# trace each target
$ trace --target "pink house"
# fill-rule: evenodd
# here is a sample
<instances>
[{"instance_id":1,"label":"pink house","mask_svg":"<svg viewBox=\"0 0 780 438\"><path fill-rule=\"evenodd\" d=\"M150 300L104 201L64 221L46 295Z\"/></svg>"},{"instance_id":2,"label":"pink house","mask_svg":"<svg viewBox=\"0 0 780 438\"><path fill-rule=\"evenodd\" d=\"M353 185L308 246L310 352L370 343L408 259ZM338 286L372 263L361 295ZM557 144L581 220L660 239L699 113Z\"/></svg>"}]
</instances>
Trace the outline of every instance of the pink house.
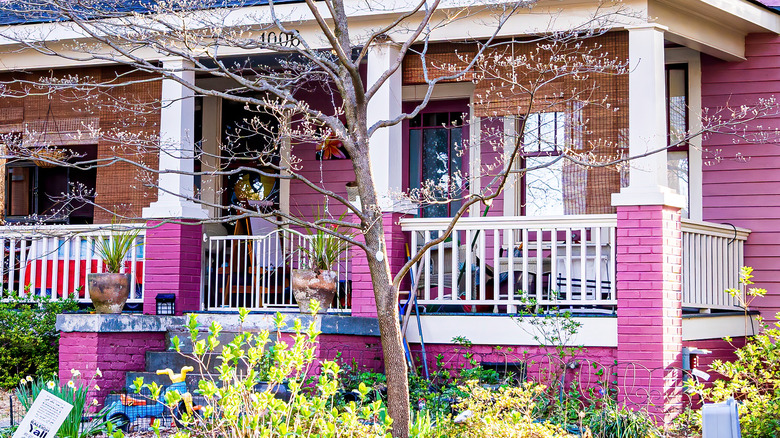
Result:
<instances>
[{"instance_id":1,"label":"pink house","mask_svg":"<svg viewBox=\"0 0 780 438\"><path fill-rule=\"evenodd\" d=\"M450 81L436 86L431 104L417 117L378 132L371 140L374 179L381 195L388 256L396 271L406 260L408 247L415 251L445 228L453 211L447 205L419 208L395 201L391 193L418 188L425 181L468 179L468 191L489 188L493 181L480 171L506 154L518 137L523 143L521 166L553 165L513 176L505 191L486 211L482 205L457 223L452 238L428 250L415 270L420 318L412 320L407 337L416 352L423 336L430 364L437 353L458 362L453 337L468 338L482 363L506 361L497 344L533 354L544 351L526 318L511 318L532 298L543 312L568 309L582 326L570 344L585 346L582 359L612 366L622 400L644 405L667 418L682 404L683 351L686 346L712 351L698 359L700 369L713 359L729 355L726 335L738 340L756 332L755 322L724 289L737 288L740 265L754 266L756 283L770 292L750 306L768 320L780 310L780 275L772 262L780 259L780 185L776 175L780 157L771 141L755 135L752 140L715 132L666 149L682 132L702 129L701 116L727 106L747 105L780 91L780 12L753 0L723 2L636 0L620 5L629 10L592 41L604 52L628 63L626 75L597 79L597 91L614 111L572 104L518 113L520 97L486 98L484 81ZM143 371L146 351L165 350L165 335L182 323L180 318L157 316L157 294L174 293L177 315L196 311L203 321L218 319L229 328L239 307L250 307L253 327L268 327L270 311L297 311L288 284L291 254L304 237L289 229L278 229L261 220L241 220L229 225L199 224L235 202L268 203L282 212L312 216L326 200L296 180L208 175L209 170L234 167L219 151L244 115L242 106L214 96L198 97L183 83L225 91L231 85L195 74L193 62L149 52L148 57L181 78L123 91L128 96L167 103L144 123L129 129L161 136L167 146L146 160L163 171L157 191L135 185L137 169L125 168L66 173L28 161L6 162L4 172L3 284L6 289L51 296L78 291L80 301L89 302L83 273L102 269L90 244L118 207L147 226L127 265L137 283L127 309L138 313L115 316L77 314L60 316L60 370L101 368L108 381L105 392L123 386L126 372ZM353 357L366 367L382 368L373 292L364 254L353 248L338 262L339 292L328 315L321 318L322 357ZM108 130L120 122L109 112L76 117L59 102L45 104L29 99L0 99L0 132L27 135L38 125L50 141L101 159L117 152L103 137L74 136L68 127L92 124ZM19 76L22 68L34 75L98 72L106 77L124 67L97 63L75 66L71 60L18 50L10 41L0 40L0 83ZM411 53L372 102L372 121L390 118L418 103L424 90L420 57ZM530 12L519 12L500 35L520 51L534 49L522 40L541 26L568 26L597 9L543 0ZM305 176L344 197L353 175L349 160L327 159L311 145L282 142L280 160L294 153ZM77 180L93 188L104 211L84 205L67 216L49 216L53 224L26 228L10 224L50 213L49 195ZM432 38L428 63L441 65L489 36L473 16ZM596 154L638 157L629 165L590 169L554 159L565 151L590 149ZM391 41L371 47L361 74L371 84L400 51ZM749 123L750 133L777 129L780 119L771 115ZM50 24L24 24L0 15L0 33ZM241 55L265 64L273 60L259 50ZM329 104L316 89L308 96L313 106ZM255 197L240 199L246 182ZM64 31L50 38L76 38Z\"/></svg>"}]
</instances>

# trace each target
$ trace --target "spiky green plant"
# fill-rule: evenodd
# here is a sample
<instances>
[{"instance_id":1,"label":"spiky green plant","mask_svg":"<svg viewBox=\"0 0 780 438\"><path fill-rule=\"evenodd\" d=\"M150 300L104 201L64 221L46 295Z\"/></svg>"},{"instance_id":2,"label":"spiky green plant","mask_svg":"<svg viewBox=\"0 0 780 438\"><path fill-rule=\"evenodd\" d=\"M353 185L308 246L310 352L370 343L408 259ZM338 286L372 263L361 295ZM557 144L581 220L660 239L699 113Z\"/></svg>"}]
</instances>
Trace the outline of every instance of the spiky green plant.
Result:
<instances>
[{"instance_id":1,"label":"spiky green plant","mask_svg":"<svg viewBox=\"0 0 780 438\"><path fill-rule=\"evenodd\" d=\"M95 250L103 260L106 266L107 272L112 273L120 273L124 263L125 258L130 250L137 245L137 238L140 232L139 230L135 229L134 230L118 232L104 238L97 239L95 245Z\"/></svg>"}]
</instances>

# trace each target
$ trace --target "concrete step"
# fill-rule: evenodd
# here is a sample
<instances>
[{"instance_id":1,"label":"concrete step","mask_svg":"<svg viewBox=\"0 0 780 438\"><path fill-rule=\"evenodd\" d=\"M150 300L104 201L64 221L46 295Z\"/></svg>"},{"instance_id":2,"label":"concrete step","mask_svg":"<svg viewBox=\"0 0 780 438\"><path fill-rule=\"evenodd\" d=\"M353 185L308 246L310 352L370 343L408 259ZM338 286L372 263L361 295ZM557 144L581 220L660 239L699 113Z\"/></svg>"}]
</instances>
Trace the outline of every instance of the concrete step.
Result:
<instances>
[{"instance_id":1,"label":"concrete step","mask_svg":"<svg viewBox=\"0 0 780 438\"><path fill-rule=\"evenodd\" d=\"M192 353L193 349L193 345L189 331L183 330L169 330L166 334L166 347L170 350L174 350L173 338L178 336L179 340L180 351L183 353ZM230 331L220 332L217 338L221 346L232 342L239 334L238 332ZM208 336L208 331L204 330L198 332L197 340L206 340ZM269 337L273 343L276 338L276 333L272 332ZM250 332L255 334L260 332ZM219 349L221 352L221 347Z\"/></svg>"},{"instance_id":2,"label":"concrete step","mask_svg":"<svg viewBox=\"0 0 780 438\"><path fill-rule=\"evenodd\" d=\"M145 385L155 383L162 386L169 386L171 382L167 375L158 375L154 372L127 372L125 386L129 394L134 393L133 384L138 377L143 377ZM217 376L208 374L203 374L189 373L186 377L185 381L188 391L192 392L198 389L198 384L201 379L216 379ZM147 389L142 390L142 395L148 396L149 394Z\"/></svg>"}]
</instances>

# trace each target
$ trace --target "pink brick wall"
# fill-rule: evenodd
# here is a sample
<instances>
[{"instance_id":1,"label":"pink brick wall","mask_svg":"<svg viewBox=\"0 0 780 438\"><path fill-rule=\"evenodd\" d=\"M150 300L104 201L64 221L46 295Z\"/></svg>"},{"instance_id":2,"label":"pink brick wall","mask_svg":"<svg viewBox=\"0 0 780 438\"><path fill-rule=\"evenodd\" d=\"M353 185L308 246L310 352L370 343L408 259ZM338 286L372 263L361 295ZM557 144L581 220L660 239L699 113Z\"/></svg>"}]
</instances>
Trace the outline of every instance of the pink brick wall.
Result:
<instances>
[{"instance_id":1,"label":"pink brick wall","mask_svg":"<svg viewBox=\"0 0 780 438\"><path fill-rule=\"evenodd\" d=\"M319 338L318 356L320 360L336 360L340 363L352 365L354 363L360 371L364 371L383 372L383 357L381 345L379 337L369 336L329 335L321 335Z\"/></svg>"},{"instance_id":2,"label":"pink brick wall","mask_svg":"<svg viewBox=\"0 0 780 438\"><path fill-rule=\"evenodd\" d=\"M651 410L659 420L668 421L681 407L681 376L677 370L681 365L682 331L681 286L681 237L679 209L661 206L620 206L617 211L617 254L618 324L618 362L627 365L619 368L619 381L621 386L646 387L649 396L654 399ZM622 399L630 404L636 404L636 400L628 400L630 394L621 394ZM638 367L628 367L629 363L636 363Z\"/></svg>"},{"instance_id":3,"label":"pink brick wall","mask_svg":"<svg viewBox=\"0 0 780 438\"><path fill-rule=\"evenodd\" d=\"M365 254L362 249L355 247L351 249L352 261L352 316L376 316L376 307L373 288ZM400 227L400 220L404 215L397 213L383 213L383 224L385 233L387 257L390 262L390 273L397 273L406 260L406 238Z\"/></svg>"},{"instance_id":4,"label":"pink brick wall","mask_svg":"<svg viewBox=\"0 0 780 438\"><path fill-rule=\"evenodd\" d=\"M185 311L200 311L201 253L202 238L200 225L169 223L150 222L147 229L145 251L146 263L145 270L144 313L149 314L156 314L156 296L160 293L172 293L176 295L176 312L180 315Z\"/></svg>"},{"instance_id":5,"label":"pink brick wall","mask_svg":"<svg viewBox=\"0 0 780 438\"><path fill-rule=\"evenodd\" d=\"M757 286L767 288L767 296L755 301L751 307L762 312L762 316L772 321L780 310L780 252L780 176L780 151L774 143L748 143L728 135L710 135L704 139L703 196L703 220L721 223L728 223L753 230L745 246L745 264L754 267ZM728 105L734 107L744 104L755 104L758 99L780 95L780 37L766 34L749 34L745 40L746 60L741 62L727 62L702 54L702 104L712 115L717 108ZM768 132L780 128L780 113L750 123L749 132L760 127Z\"/></svg>"},{"instance_id":6,"label":"pink brick wall","mask_svg":"<svg viewBox=\"0 0 780 438\"><path fill-rule=\"evenodd\" d=\"M95 379L101 390L91 392L90 396L98 399L101 404L108 392L122 389L125 385L125 372L130 371L143 371L145 364L145 351L161 351L165 349L164 332L112 333L74 332L62 332L60 335L59 376L62 381L66 381L71 378L71 369L75 369L81 372L87 379L95 374L96 369L100 369L104 377Z\"/></svg>"}]
</instances>

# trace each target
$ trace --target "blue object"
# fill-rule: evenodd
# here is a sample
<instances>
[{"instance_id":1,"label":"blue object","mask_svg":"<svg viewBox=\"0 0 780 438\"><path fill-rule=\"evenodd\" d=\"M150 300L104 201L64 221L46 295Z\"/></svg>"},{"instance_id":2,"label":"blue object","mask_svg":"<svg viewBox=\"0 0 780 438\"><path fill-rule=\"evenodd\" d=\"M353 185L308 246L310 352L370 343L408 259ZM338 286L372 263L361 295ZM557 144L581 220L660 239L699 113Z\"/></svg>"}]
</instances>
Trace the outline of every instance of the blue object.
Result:
<instances>
[{"instance_id":1,"label":"blue object","mask_svg":"<svg viewBox=\"0 0 780 438\"><path fill-rule=\"evenodd\" d=\"M705 404L702 409L702 434L703 438L741 438L741 432L738 413L738 404L733 398L729 398L726 402L720 403Z\"/></svg>"}]
</instances>

